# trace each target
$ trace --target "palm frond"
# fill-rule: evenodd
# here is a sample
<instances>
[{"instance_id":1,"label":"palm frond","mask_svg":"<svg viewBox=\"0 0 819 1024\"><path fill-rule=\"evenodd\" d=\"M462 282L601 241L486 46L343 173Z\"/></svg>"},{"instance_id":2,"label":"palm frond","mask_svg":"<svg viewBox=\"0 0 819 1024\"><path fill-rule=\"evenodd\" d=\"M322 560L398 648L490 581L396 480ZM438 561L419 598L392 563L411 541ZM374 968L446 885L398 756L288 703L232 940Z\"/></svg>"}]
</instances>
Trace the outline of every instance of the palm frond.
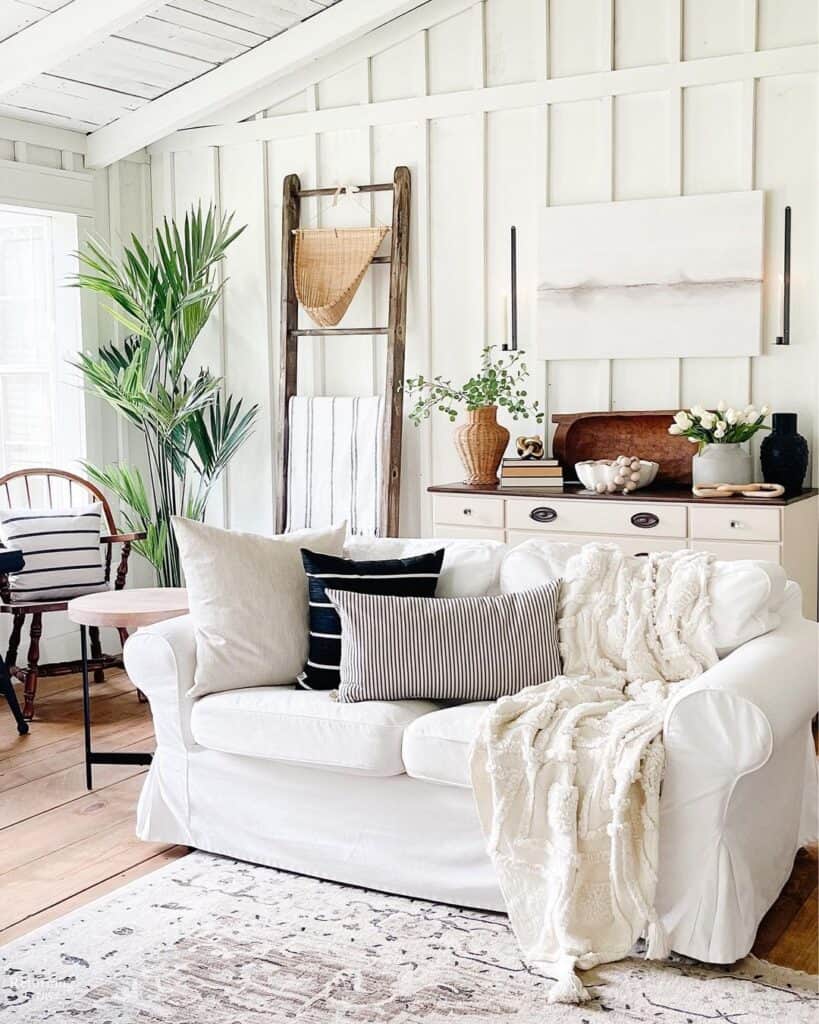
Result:
<instances>
[{"instance_id":1,"label":"palm frond","mask_svg":"<svg viewBox=\"0 0 819 1024\"><path fill-rule=\"evenodd\" d=\"M113 318L129 332L125 339L103 345L96 354L79 352L72 362L83 374L88 388L144 433L150 478L150 490L137 470L125 466L87 467L92 478L118 495L129 523L149 534L136 548L157 567L162 582L179 583L178 551L168 521L182 503L198 518L203 518L212 486L252 429L257 407L242 412L241 402L221 398L222 380L206 369L186 373L195 343L223 295L224 283L216 272L230 245L245 228L233 229L232 215L219 215L211 204L204 213L200 204L187 210L181 225L166 219L155 229L151 247L133 235L118 257L101 240L90 240L78 255L81 268L70 283L101 296ZM191 468L199 475L194 496L188 492L187 475Z\"/></svg>"}]
</instances>

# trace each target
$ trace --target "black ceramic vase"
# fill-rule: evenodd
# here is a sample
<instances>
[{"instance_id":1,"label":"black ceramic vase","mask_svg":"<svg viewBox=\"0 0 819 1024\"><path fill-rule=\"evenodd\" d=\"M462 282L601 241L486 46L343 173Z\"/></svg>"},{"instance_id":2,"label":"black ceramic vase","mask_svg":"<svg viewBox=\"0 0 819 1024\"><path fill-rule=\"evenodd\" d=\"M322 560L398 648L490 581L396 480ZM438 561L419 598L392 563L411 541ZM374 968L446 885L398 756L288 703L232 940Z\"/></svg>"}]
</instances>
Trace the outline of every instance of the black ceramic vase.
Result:
<instances>
[{"instance_id":1,"label":"black ceramic vase","mask_svg":"<svg viewBox=\"0 0 819 1024\"><path fill-rule=\"evenodd\" d=\"M806 475L809 459L808 445L806 439L797 432L797 413L779 413L772 416L773 430L762 440L760 453L764 482L783 484L787 496L792 496L800 493Z\"/></svg>"}]
</instances>

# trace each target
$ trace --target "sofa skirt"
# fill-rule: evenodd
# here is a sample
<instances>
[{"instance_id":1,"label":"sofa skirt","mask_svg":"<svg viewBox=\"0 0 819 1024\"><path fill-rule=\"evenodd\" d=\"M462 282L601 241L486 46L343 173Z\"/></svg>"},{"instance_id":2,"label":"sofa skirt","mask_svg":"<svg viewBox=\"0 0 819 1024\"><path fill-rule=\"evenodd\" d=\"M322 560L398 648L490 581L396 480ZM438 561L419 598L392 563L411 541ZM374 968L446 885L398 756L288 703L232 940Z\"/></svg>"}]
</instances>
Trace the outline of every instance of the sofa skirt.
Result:
<instances>
[{"instance_id":1,"label":"sofa skirt","mask_svg":"<svg viewBox=\"0 0 819 1024\"><path fill-rule=\"evenodd\" d=\"M486 848L470 790L417 780L405 775L375 778L319 770L202 749L178 752L158 749L138 803L137 836L146 841L176 843L254 863L395 894L423 898L464 907L503 911L504 904Z\"/></svg>"}]
</instances>

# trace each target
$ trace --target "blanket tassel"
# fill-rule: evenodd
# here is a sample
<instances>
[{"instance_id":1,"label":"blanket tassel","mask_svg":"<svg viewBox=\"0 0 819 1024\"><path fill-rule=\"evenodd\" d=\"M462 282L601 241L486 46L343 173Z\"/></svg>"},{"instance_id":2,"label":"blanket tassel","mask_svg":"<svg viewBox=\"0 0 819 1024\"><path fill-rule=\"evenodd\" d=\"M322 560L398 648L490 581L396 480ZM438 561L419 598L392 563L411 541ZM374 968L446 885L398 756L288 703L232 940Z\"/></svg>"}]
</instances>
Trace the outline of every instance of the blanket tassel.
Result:
<instances>
[{"instance_id":1,"label":"blanket tassel","mask_svg":"<svg viewBox=\"0 0 819 1024\"><path fill-rule=\"evenodd\" d=\"M556 980L548 995L548 1002L552 1004L557 1003L576 1004L587 1001L591 998L590 994L583 985L575 970L576 958L571 956L562 956L554 965Z\"/></svg>"},{"instance_id":2,"label":"blanket tassel","mask_svg":"<svg viewBox=\"0 0 819 1024\"><path fill-rule=\"evenodd\" d=\"M668 937L665 929L659 919L655 916L650 922L647 931L647 939L646 958L653 960L661 960L665 959L669 956L671 951Z\"/></svg>"}]
</instances>

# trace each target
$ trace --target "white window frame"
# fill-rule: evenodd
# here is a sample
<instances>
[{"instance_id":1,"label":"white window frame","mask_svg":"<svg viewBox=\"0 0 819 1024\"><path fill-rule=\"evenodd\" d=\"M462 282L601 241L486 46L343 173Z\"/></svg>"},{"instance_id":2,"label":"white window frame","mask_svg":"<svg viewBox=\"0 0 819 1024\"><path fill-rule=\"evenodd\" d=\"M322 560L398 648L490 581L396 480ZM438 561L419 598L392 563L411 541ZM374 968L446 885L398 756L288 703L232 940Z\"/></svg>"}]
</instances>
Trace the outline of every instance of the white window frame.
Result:
<instances>
[{"instance_id":1,"label":"white window frame","mask_svg":"<svg viewBox=\"0 0 819 1024\"><path fill-rule=\"evenodd\" d=\"M82 473L81 460L87 457L86 410L81 375L67 361L83 347L82 315L79 289L66 287L67 280L77 271L76 253L80 227L78 215L64 210L35 207L4 201L0 194L0 208L1 212L49 218L51 237L54 333L49 363L49 402L53 410L52 431L52 461L56 468ZM41 369L28 364L0 364L0 376L37 372ZM0 470L7 473L8 467L0 464ZM4 451L0 451L0 463L4 462Z\"/></svg>"}]
</instances>

